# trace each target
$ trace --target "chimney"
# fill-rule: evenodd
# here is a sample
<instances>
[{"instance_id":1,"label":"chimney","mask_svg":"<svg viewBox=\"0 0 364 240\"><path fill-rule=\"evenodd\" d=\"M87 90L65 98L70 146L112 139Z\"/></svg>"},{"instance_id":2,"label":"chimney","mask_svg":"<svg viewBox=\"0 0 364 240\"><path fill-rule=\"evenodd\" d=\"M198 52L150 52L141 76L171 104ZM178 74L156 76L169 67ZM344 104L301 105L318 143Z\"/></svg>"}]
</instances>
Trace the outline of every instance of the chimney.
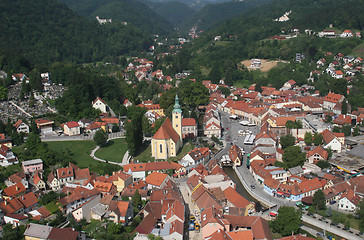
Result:
<instances>
[{"instance_id":1,"label":"chimney","mask_svg":"<svg viewBox=\"0 0 364 240\"><path fill-rule=\"evenodd\" d=\"M5 199L4 204L7 205L7 201Z\"/></svg>"}]
</instances>

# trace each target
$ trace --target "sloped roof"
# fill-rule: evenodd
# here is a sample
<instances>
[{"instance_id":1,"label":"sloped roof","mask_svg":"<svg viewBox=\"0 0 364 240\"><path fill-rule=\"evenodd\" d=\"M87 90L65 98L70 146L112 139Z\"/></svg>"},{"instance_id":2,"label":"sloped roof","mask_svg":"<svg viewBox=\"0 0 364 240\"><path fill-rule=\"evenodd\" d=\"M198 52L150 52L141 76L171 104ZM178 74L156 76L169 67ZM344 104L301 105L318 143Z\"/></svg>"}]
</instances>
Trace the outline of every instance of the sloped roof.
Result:
<instances>
[{"instance_id":1,"label":"sloped roof","mask_svg":"<svg viewBox=\"0 0 364 240\"><path fill-rule=\"evenodd\" d=\"M33 192L30 192L28 193L23 196L18 198L19 201L23 204L25 208L27 208L36 204L37 202L38 204L38 199Z\"/></svg>"},{"instance_id":2,"label":"sloped roof","mask_svg":"<svg viewBox=\"0 0 364 240\"><path fill-rule=\"evenodd\" d=\"M65 168L59 168L55 171L57 171L57 175L59 179L61 178L72 177L74 176L73 169L71 167L67 167Z\"/></svg>"},{"instance_id":3,"label":"sloped roof","mask_svg":"<svg viewBox=\"0 0 364 240\"><path fill-rule=\"evenodd\" d=\"M24 185L20 182L16 184L11 186L4 189L3 191L5 194L5 196L12 197L13 197L18 194L24 192L25 192L26 189L25 189Z\"/></svg>"},{"instance_id":4,"label":"sloped roof","mask_svg":"<svg viewBox=\"0 0 364 240\"><path fill-rule=\"evenodd\" d=\"M167 117L163 124L162 125L158 130L153 137L155 139L171 139L176 143L178 142L179 138L179 136L172 126L171 120Z\"/></svg>"},{"instance_id":5,"label":"sloped roof","mask_svg":"<svg viewBox=\"0 0 364 240\"><path fill-rule=\"evenodd\" d=\"M7 200L0 202L0 209L6 214L11 214L23 208L23 206L21 202L16 198L14 198L10 200Z\"/></svg>"},{"instance_id":6,"label":"sloped roof","mask_svg":"<svg viewBox=\"0 0 364 240\"><path fill-rule=\"evenodd\" d=\"M332 140L336 138L334 134L330 131L327 129L325 129L321 134L323 139L326 144L330 143Z\"/></svg>"},{"instance_id":7,"label":"sloped roof","mask_svg":"<svg viewBox=\"0 0 364 240\"><path fill-rule=\"evenodd\" d=\"M320 155L320 156L326 160L328 159L328 153L327 151L323 149L321 145L320 145L316 147L312 150L307 152L307 156L308 158L316 154L316 153Z\"/></svg>"},{"instance_id":8,"label":"sloped roof","mask_svg":"<svg viewBox=\"0 0 364 240\"><path fill-rule=\"evenodd\" d=\"M194 118L183 118L182 121L182 126L196 126L196 122Z\"/></svg>"},{"instance_id":9,"label":"sloped roof","mask_svg":"<svg viewBox=\"0 0 364 240\"><path fill-rule=\"evenodd\" d=\"M332 93L327 93L329 94L325 97L324 101L326 101L334 103L338 103L343 96L343 95Z\"/></svg>"},{"instance_id":10,"label":"sloped roof","mask_svg":"<svg viewBox=\"0 0 364 240\"><path fill-rule=\"evenodd\" d=\"M164 181L166 179L168 175L164 173L157 172L153 172L147 176L145 180L146 183L156 186L160 186Z\"/></svg>"},{"instance_id":11,"label":"sloped roof","mask_svg":"<svg viewBox=\"0 0 364 240\"><path fill-rule=\"evenodd\" d=\"M227 200L231 203L236 207L242 208L246 208L250 203L249 201L242 196L235 190L231 187L227 187L223 192Z\"/></svg>"},{"instance_id":12,"label":"sloped roof","mask_svg":"<svg viewBox=\"0 0 364 240\"><path fill-rule=\"evenodd\" d=\"M78 123L74 121L69 121L71 122L67 122L66 124L68 128L72 128L79 127L79 124Z\"/></svg>"}]
</instances>

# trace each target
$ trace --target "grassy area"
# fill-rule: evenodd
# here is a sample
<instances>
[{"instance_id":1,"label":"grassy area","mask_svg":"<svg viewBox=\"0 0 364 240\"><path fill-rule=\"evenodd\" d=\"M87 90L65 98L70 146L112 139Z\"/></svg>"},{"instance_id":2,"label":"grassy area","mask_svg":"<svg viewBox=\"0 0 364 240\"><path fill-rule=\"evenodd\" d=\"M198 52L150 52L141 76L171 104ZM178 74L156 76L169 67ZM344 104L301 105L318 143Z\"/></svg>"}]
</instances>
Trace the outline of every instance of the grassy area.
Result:
<instances>
[{"instance_id":1,"label":"grassy area","mask_svg":"<svg viewBox=\"0 0 364 240\"><path fill-rule=\"evenodd\" d=\"M97 220L91 219L89 224L84 226L83 225L83 229L86 233L91 234L97 232L97 229L99 229L101 225L101 222Z\"/></svg>"},{"instance_id":2,"label":"grassy area","mask_svg":"<svg viewBox=\"0 0 364 240\"><path fill-rule=\"evenodd\" d=\"M332 216L328 217L327 214L327 210L321 210L317 212L319 213L318 214L326 218L330 219L334 222L337 222L346 225L348 225L353 228L359 230L359 219L354 217L353 214L347 214L333 210L332 211Z\"/></svg>"},{"instance_id":3,"label":"grassy area","mask_svg":"<svg viewBox=\"0 0 364 240\"><path fill-rule=\"evenodd\" d=\"M90 164L94 163L98 163L98 161L94 160L89 156L91 152L96 146L95 142L93 141L60 141L58 142L47 142L48 147L53 150L60 153L64 153L72 158L72 160L76 161L78 166L82 168L87 168Z\"/></svg>"},{"instance_id":4,"label":"grassy area","mask_svg":"<svg viewBox=\"0 0 364 240\"><path fill-rule=\"evenodd\" d=\"M96 150L95 156L102 159L114 162L122 162L123 157L127 150L127 144L125 139L113 139L115 140L110 140L106 146L101 148L97 151Z\"/></svg>"},{"instance_id":5,"label":"grassy area","mask_svg":"<svg viewBox=\"0 0 364 240\"><path fill-rule=\"evenodd\" d=\"M47 204L46 203L45 208L49 210L52 214L59 210L59 208L56 202L52 202Z\"/></svg>"},{"instance_id":6,"label":"grassy area","mask_svg":"<svg viewBox=\"0 0 364 240\"><path fill-rule=\"evenodd\" d=\"M355 57L359 57L364 58L364 43L361 43L361 44L357 46L353 49L352 54Z\"/></svg>"},{"instance_id":7,"label":"grassy area","mask_svg":"<svg viewBox=\"0 0 364 240\"><path fill-rule=\"evenodd\" d=\"M152 162L156 160L151 156L151 148L149 145L143 152L134 158L134 160L138 160L140 162L146 162L150 161ZM179 153L176 157L170 158L167 160L173 161L177 161L180 159L190 151L194 148L193 147L191 144L187 143L183 146L183 147Z\"/></svg>"}]
</instances>

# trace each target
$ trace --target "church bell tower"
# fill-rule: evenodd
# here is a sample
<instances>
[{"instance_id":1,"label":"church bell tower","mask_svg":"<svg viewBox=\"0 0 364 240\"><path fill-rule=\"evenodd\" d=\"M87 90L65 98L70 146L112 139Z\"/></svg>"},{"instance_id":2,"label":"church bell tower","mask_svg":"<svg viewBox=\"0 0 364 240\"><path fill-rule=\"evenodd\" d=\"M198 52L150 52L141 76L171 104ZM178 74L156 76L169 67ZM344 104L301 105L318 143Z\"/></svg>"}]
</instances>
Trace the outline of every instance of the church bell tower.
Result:
<instances>
[{"instance_id":1,"label":"church bell tower","mask_svg":"<svg viewBox=\"0 0 364 240\"><path fill-rule=\"evenodd\" d=\"M173 108L172 115L172 124L174 129L178 134L180 138L181 144L182 142L182 111L180 108L178 95L176 93L175 101L174 110Z\"/></svg>"}]
</instances>

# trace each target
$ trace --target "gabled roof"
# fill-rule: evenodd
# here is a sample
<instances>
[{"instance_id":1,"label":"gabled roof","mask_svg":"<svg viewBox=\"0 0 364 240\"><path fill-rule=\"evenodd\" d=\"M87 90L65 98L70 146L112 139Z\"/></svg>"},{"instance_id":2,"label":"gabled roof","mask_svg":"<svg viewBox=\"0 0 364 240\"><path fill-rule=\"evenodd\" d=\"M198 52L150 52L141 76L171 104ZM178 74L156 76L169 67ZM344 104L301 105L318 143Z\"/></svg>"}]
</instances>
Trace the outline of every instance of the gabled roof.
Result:
<instances>
[{"instance_id":1,"label":"gabled roof","mask_svg":"<svg viewBox=\"0 0 364 240\"><path fill-rule=\"evenodd\" d=\"M59 168L55 171L57 171L57 175L59 179L69 177L73 177L74 175L73 169L71 167L67 167L65 168Z\"/></svg>"},{"instance_id":2,"label":"gabled roof","mask_svg":"<svg viewBox=\"0 0 364 240\"><path fill-rule=\"evenodd\" d=\"M329 94L325 97L324 101L326 101L334 103L338 103L343 96L343 95L332 93L327 93Z\"/></svg>"},{"instance_id":3,"label":"gabled roof","mask_svg":"<svg viewBox=\"0 0 364 240\"><path fill-rule=\"evenodd\" d=\"M64 125L67 125L68 128L72 128L79 127L79 124L78 123L74 121L69 121L71 122L68 122Z\"/></svg>"},{"instance_id":4,"label":"gabled roof","mask_svg":"<svg viewBox=\"0 0 364 240\"><path fill-rule=\"evenodd\" d=\"M167 117L163 124L162 125L158 130L153 137L155 139L171 139L176 143L178 142L179 138L179 136L172 126L171 120Z\"/></svg>"},{"instance_id":5,"label":"gabled roof","mask_svg":"<svg viewBox=\"0 0 364 240\"><path fill-rule=\"evenodd\" d=\"M63 240L65 239L70 240L74 240L78 239L79 232L73 230L69 228L52 228L51 231L48 236L47 239L52 240Z\"/></svg>"},{"instance_id":6,"label":"gabled roof","mask_svg":"<svg viewBox=\"0 0 364 240\"><path fill-rule=\"evenodd\" d=\"M26 191L25 187L24 186L21 182L20 182L16 184L6 188L3 191L5 196L12 197L14 197L16 195Z\"/></svg>"},{"instance_id":7,"label":"gabled roof","mask_svg":"<svg viewBox=\"0 0 364 240\"><path fill-rule=\"evenodd\" d=\"M231 203L236 207L242 208L246 208L250 203L249 201L242 196L235 190L231 187L227 187L223 192L227 200Z\"/></svg>"},{"instance_id":8,"label":"gabled roof","mask_svg":"<svg viewBox=\"0 0 364 240\"><path fill-rule=\"evenodd\" d=\"M21 182L22 179L25 179L25 174L22 172L18 172L16 173L15 173L8 177L10 178L8 178L11 182L15 183L17 183Z\"/></svg>"},{"instance_id":9,"label":"gabled roof","mask_svg":"<svg viewBox=\"0 0 364 240\"><path fill-rule=\"evenodd\" d=\"M12 214L19 210L23 208L23 206L21 202L16 198L14 198L10 200L7 200L0 202L0 209L6 214Z\"/></svg>"},{"instance_id":10,"label":"gabled roof","mask_svg":"<svg viewBox=\"0 0 364 240\"><path fill-rule=\"evenodd\" d=\"M323 139L326 144L330 143L333 139L337 138L336 137L332 132L327 129L325 129L321 134Z\"/></svg>"},{"instance_id":11,"label":"gabled roof","mask_svg":"<svg viewBox=\"0 0 364 240\"><path fill-rule=\"evenodd\" d=\"M17 122L12 125L16 128L17 128L24 122L20 119L18 120L17 121Z\"/></svg>"},{"instance_id":12,"label":"gabled roof","mask_svg":"<svg viewBox=\"0 0 364 240\"><path fill-rule=\"evenodd\" d=\"M91 174L90 176L89 168L86 168L82 169L77 169L74 171L75 175L75 180L87 179L90 178Z\"/></svg>"},{"instance_id":13,"label":"gabled roof","mask_svg":"<svg viewBox=\"0 0 364 240\"><path fill-rule=\"evenodd\" d=\"M146 183L156 186L161 186L161 185L167 177L168 175L163 173L157 172L153 172L147 176L145 180Z\"/></svg>"},{"instance_id":14,"label":"gabled roof","mask_svg":"<svg viewBox=\"0 0 364 240\"><path fill-rule=\"evenodd\" d=\"M38 204L38 199L33 192L29 192L31 193L28 193L23 196L18 198L18 199L24 206L26 208L30 207L36 204L37 202Z\"/></svg>"},{"instance_id":15,"label":"gabled roof","mask_svg":"<svg viewBox=\"0 0 364 240\"><path fill-rule=\"evenodd\" d=\"M243 156L241 151L240 148L236 145L234 144L230 147L229 152L229 156L232 161L235 161L238 157L239 161L240 159L241 161Z\"/></svg>"},{"instance_id":16,"label":"gabled roof","mask_svg":"<svg viewBox=\"0 0 364 240\"><path fill-rule=\"evenodd\" d=\"M323 158L326 160L328 159L328 153L327 151L323 149L321 145L320 145L316 147L312 150L307 152L307 156L308 158L316 154L318 154Z\"/></svg>"},{"instance_id":17,"label":"gabled roof","mask_svg":"<svg viewBox=\"0 0 364 240\"><path fill-rule=\"evenodd\" d=\"M9 150L9 148L5 145L4 144L0 146L0 155L4 156L5 158Z\"/></svg>"},{"instance_id":18,"label":"gabled roof","mask_svg":"<svg viewBox=\"0 0 364 240\"><path fill-rule=\"evenodd\" d=\"M197 124L196 125L196 120L193 118L183 118L182 121L182 126L196 126Z\"/></svg>"},{"instance_id":19,"label":"gabled roof","mask_svg":"<svg viewBox=\"0 0 364 240\"><path fill-rule=\"evenodd\" d=\"M97 97L92 103L93 106L97 101L101 101L103 104L107 105L105 101L99 97Z\"/></svg>"},{"instance_id":20,"label":"gabled roof","mask_svg":"<svg viewBox=\"0 0 364 240\"><path fill-rule=\"evenodd\" d=\"M352 189L349 189L347 190L342 194L340 199L346 198L352 203L355 205L357 205L360 201L360 197L356 194L355 193Z\"/></svg>"}]
</instances>

